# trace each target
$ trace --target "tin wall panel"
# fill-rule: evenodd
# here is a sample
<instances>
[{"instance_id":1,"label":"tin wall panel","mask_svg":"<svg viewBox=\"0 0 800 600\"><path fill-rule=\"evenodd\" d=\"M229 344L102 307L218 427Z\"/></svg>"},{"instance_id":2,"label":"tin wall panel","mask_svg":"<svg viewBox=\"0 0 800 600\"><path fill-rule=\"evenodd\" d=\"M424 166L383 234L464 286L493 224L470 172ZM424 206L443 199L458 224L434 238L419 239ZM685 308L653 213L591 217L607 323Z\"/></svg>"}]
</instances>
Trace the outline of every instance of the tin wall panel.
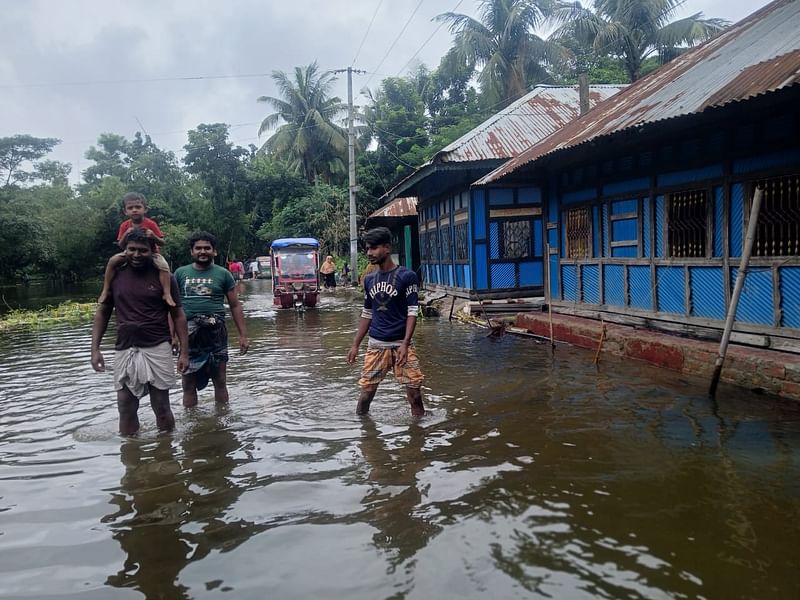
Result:
<instances>
[{"instance_id":1,"label":"tin wall panel","mask_svg":"<svg viewBox=\"0 0 800 600\"><path fill-rule=\"evenodd\" d=\"M559 254L562 258L566 258L566 242L567 238L566 233L566 213L562 213L561 228L561 237L560 241Z\"/></svg>"},{"instance_id":2,"label":"tin wall panel","mask_svg":"<svg viewBox=\"0 0 800 600\"><path fill-rule=\"evenodd\" d=\"M500 258L499 224L500 223L494 222L490 222L490 233L489 237L490 243L490 259L496 259Z\"/></svg>"},{"instance_id":3,"label":"tin wall panel","mask_svg":"<svg viewBox=\"0 0 800 600\"><path fill-rule=\"evenodd\" d=\"M603 277L604 305L625 306L624 279L624 267L621 265L603 265Z\"/></svg>"},{"instance_id":4,"label":"tin wall panel","mask_svg":"<svg viewBox=\"0 0 800 600\"><path fill-rule=\"evenodd\" d=\"M500 263L491 265L491 289L497 289L513 288L517 287L514 263Z\"/></svg>"},{"instance_id":5,"label":"tin wall panel","mask_svg":"<svg viewBox=\"0 0 800 600\"><path fill-rule=\"evenodd\" d=\"M685 279L683 267L657 267L656 272L656 280L658 311L672 313L682 315L686 315L685 304Z\"/></svg>"},{"instance_id":6,"label":"tin wall panel","mask_svg":"<svg viewBox=\"0 0 800 600\"><path fill-rule=\"evenodd\" d=\"M557 193L555 191L551 191L550 193L548 205L548 214L547 219L548 223L553 223L557 222L558 218L559 208L559 201ZM555 185L550 188L554 189Z\"/></svg>"},{"instance_id":7,"label":"tin wall panel","mask_svg":"<svg viewBox=\"0 0 800 600\"><path fill-rule=\"evenodd\" d=\"M520 287L542 286L544 281L543 274L543 263L540 261L523 262L519 264Z\"/></svg>"},{"instance_id":8,"label":"tin wall panel","mask_svg":"<svg viewBox=\"0 0 800 600\"><path fill-rule=\"evenodd\" d=\"M541 189L537 187L527 187L518 189L518 202L521 204L540 204L542 199L541 194Z\"/></svg>"},{"instance_id":9,"label":"tin wall panel","mask_svg":"<svg viewBox=\"0 0 800 600\"><path fill-rule=\"evenodd\" d=\"M474 234L476 239L486 239L486 208L482 190L473 191L473 200L471 204L472 208L471 209L469 218L474 224Z\"/></svg>"},{"instance_id":10,"label":"tin wall panel","mask_svg":"<svg viewBox=\"0 0 800 600\"><path fill-rule=\"evenodd\" d=\"M647 258L651 258L651 230L650 226L651 220L651 202L650 198L644 198L642 204L642 241L643 257Z\"/></svg>"},{"instance_id":11,"label":"tin wall panel","mask_svg":"<svg viewBox=\"0 0 800 600\"><path fill-rule=\"evenodd\" d=\"M475 245L475 259L473 267L475 270L475 283L476 289L488 289L488 261L486 244L479 243Z\"/></svg>"},{"instance_id":12,"label":"tin wall panel","mask_svg":"<svg viewBox=\"0 0 800 600\"><path fill-rule=\"evenodd\" d=\"M535 218L533 221L532 231L533 241L533 250L534 256L542 257L544 252L543 235L543 223L541 218Z\"/></svg>"},{"instance_id":13,"label":"tin wall panel","mask_svg":"<svg viewBox=\"0 0 800 600\"><path fill-rule=\"evenodd\" d=\"M725 319L726 313L723 271L721 267L689 267L690 287L690 315L695 316L721 320Z\"/></svg>"},{"instance_id":14,"label":"tin wall panel","mask_svg":"<svg viewBox=\"0 0 800 600\"><path fill-rule=\"evenodd\" d=\"M735 257L740 257L742 252L743 238L744 214L744 186L740 182L731 186L731 197L730 222L729 226L730 230L730 256Z\"/></svg>"},{"instance_id":15,"label":"tin wall panel","mask_svg":"<svg viewBox=\"0 0 800 600\"><path fill-rule=\"evenodd\" d=\"M463 265L464 279L465 284L464 287L468 288L472 288L476 287L472 284L471 273L472 269L471 269L470 265Z\"/></svg>"},{"instance_id":16,"label":"tin wall panel","mask_svg":"<svg viewBox=\"0 0 800 600\"><path fill-rule=\"evenodd\" d=\"M649 187L649 178L645 178L636 179L608 184L603 186L603 194L607 196L642 190L647 190Z\"/></svg>"},{"instance_id":17,"label":"tin wall panel","mask_svg":"<svg viewBox=\"0 0 800 600\"><path fill-rule=\"evenodd\" d=\"M609 241L609 224L608 205L604 203L602 206L602 227L603 249L603 257L608 257L610 254L609 250L610 246Z\"/></svg>"},{"instance_id":18,"label":"tin wall panel","mask_svg":"<svg viewBox=\"0 0 800 600\"><path fill-rule=\"evenodd\" d=\"M660 187L678 185L722 177L723 173L723 165L713 165L711 166L697 169L668 173L662 174L657 177L657 185Z\"/></svg>"},{"instance_id":19,"label":"tin wall panel","mask_svg":"<svg viewBox=\"0 0 800 600\"><path fill-rule=\"evenodd\" d=\"M650 275L651 271L649 266L628 266L628 286L631 306L637 308L649 311L653 309L652 289Z\"/></svg>"},{"instance_id":20,"label":"tin wall panel","mask_svg":"<svg viewBox=\"0 0 800 600\"><path fill-rule=\"evenodd\" d=\"M567 205L590 200L595 199L597 195L597 190L594 188L587 188L587 189L570 192L563 194L562 200L562 204Z\"/></svg>"},{"instance_id":21,"label":"tin wall panel","mask_svg":"<svg viewBox=\"0 0 800 600\"><path fill-rule=\"evenodd\" d=\"M664 226L665 212L664 197L660 195L656 197L655 206L655 230L654 234L655 238L655 251L656 257L664 257Z\"/></svg>"},{"instance_id":22,"label":"tin wall panel","mask_svg":"<svg viewBox=\"0 0 800 600\"><path fill-rule=\"evenodd\" d=\"M637 246L618 246L613 248L612 249L612 257L617 258L637 258L638 250Z\"/></svg>"},{"instance_id":23,"label":"tin wall panel","mask_svg":"<svg viewBox=\"0 0 800 600\"><path fill-rule=\"evenodd\" d=\"M548 229L547 232L548 240L548 244L551 249L558 249L558 229Z\"/></svg>"},{"instance_id":24,"label":"tin wall panel","mask_svg":"<svg viewBox=\"0 0 800 600\"><path fill-rule=\"evenodd\" d=\"M579 298L577 282L577 267L574 265L563 265L561 270L563 285L564 299L577 302Z\"/></svg>"},{"instance_id":25,"label":"tin wall panel","mask_svg":"<svg viewBox=\"0 0 800 600\"><path fill-rule=\"evenodd\" d=\"M612 232L612 241L616 242L627 241L637 241L637 233L638 219L633 218L631 219L626 219L613 221L611 222Z\"/></svg>"},{"instance_id":26,"label":"tin wall panel","mask_svg":"<svg viewBox=\"0 0 800 600\"><path fill-rule=\"evenodd\" d=\"M514 197L513 193L513 189L505 188L497 188L488 190L490 206L507 205L513 204Z\"/></svg>"},{"instance_id":27,"label":"tin wall panel","mask_svg":"<svg viewBox=\"0 0 800 600\"><path fill-rule=\"evenodd\" d=\"M800 329L800 267L784 267L779 269L780 275L780 285L782 318L782 326Z\"/></svg>"},{"instance_id":28,"label":"tin wall panel","mask_svg":"<svg viewBox=\"0 0 800 600\"><path fill-rule=\"evenodd\" d=\"M634 213L638 212L638 205L637 200L633 199L628 199L612 202L611 207L611 215L619 215L629 213Z\"/></svg>"},{"instance_id":29,"label":"tin wall panel","mask_svg":"<svg viewBox=\"0 0 800 600\"><path fill-rule=\"evenodd\" d=\"M723 241L724 222L723 218L724 202L723 188L717 185L713 190L714 203L713 246L713 257L722 257L724 252Z\"/></svg>"},{"instance_id":30,"label":"tin wall panel","mask_svg":"<svg viewBox=\"0 0 800 600\"><path fill-rule=\"evenodd\" d=\"M582 294L584 302L592 304L600 304L599 265L583 265L581 273L582 275Z\"/></svg>"},{"instance_id":31,"label":"tin wall panel","mask_svg":"<svg viewBox=\"0 0 800 600\"><path fill-rule=\"evenodd\" d=\"M560 289L559 272L558 268L559 262L557 256L552 255L550 258L549 266L550 288L551 298L556 299L561 299Z\"/></svg>"},{"instance_id":32,"label":"tin wall panel","mask_svg":"<svg viewBox=\"0 0 800 600\"><path fill-rule=\"evenodd\" d=\"M733 166L733 174L741 174L789 165L795 165L800 163L800 150L792 150L785 152L778 152L734 161Z\"/></svg>"},{"instance_id":33,"label":"tin wall panel","mask_svg":"<svg viewBox=\"0 0 800 600\"><path fill-rule=\"evenodd\" d=\"M453 286L457 285L456 284L456 283L453 264L447 266L448 276L448 285Z\"/></svg>"},{"instance_id":34,"label":"tin wall panel","mask_svg":"<svg viewBox=\"0 0 800 600\"><path fill-rule=\"evenodd\" d=\"M772 273L770 269L764 270L753 269L747 273L736 311L736 320L756 324L773 325L774 318L773 301L773 286ZM731 290L734 287L738 268L732 268L730 279Z\"/></svg>"},{"instance_id":35,"label":"tin wall panel","mask_svg":"<svg viewBox=\"0 0 800 600\"><path fill-rule=\"evenodd\" d=\"M593 257L596 258L601 256L601 252L602 234L600 226L600 207L596 205L592 207L592 215Z\"/></svg>"}]
</instances>

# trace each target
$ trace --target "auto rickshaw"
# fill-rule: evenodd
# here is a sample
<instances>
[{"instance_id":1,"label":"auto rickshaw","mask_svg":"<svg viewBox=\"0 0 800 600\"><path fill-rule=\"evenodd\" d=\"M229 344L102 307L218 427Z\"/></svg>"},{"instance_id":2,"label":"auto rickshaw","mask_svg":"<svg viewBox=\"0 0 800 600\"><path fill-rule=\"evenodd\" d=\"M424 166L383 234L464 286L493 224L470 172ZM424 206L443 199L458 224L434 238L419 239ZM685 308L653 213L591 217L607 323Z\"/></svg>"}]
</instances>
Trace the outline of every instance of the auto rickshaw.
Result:
<instances>
[{"instance_id":1,"label":"auto rickshaw","mask_svg":"<svg viewBox=\"0 0 800 600\"><path fill-rule=\"evenodd\" d=\"M273 241L271 245L271 257L273 284L273 302L276 307L285 308L295 308L300 310L316 306L319 298L318 272L319 266L319 241L313 238L282 238Z\"/></svg>"}]
</instances>

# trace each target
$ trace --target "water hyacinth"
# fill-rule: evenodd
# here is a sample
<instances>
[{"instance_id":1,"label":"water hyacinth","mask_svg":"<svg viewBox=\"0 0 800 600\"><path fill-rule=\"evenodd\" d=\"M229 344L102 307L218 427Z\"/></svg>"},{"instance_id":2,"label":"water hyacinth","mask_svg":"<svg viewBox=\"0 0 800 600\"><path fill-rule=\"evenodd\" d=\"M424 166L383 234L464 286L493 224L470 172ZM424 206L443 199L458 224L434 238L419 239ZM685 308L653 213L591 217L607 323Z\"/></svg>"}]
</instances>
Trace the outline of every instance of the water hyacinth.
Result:
<instances>
[{"instance_id":1,"label":"water hyacinth","mask_svg":"<svg viewBox=\"0 0 800 600\"><path fill-rule=\"evenodd\" d=\"M96 307L96 303L79 303L68 301L54 307L50 306L40 310L26 310L16 309L0 317L0 332L21 328L40 329L65 323L75 323L93 318Z\"/></svg>"}]
</instances>

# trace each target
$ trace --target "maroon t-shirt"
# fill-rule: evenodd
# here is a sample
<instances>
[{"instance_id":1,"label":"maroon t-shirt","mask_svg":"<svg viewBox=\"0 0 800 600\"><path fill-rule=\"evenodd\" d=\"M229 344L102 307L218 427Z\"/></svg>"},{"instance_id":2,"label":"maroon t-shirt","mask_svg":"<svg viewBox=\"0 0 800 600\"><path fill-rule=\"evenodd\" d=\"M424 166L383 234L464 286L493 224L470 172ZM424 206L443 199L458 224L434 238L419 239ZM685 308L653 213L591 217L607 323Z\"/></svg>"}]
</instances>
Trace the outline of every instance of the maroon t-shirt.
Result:
<instances>
[{"instance_id":1,"label":"maroon t-shirt","mask_svg":"<svg viewBox=\"0 0 800 600\"><path fill-rule=\"evenodd\" d=\"M140 347L151 347L171 340L168 322L168 307L163 298L162 288L159 281L159 271L150 264L139 270L129 266L118 271L112 281L110 298L108 304L116 308L117 333L116 350L123 350L133 346ZM181 307L181 297L176 279L171 275L171 294L177 305Z\"/></svg>"}]
</instances>

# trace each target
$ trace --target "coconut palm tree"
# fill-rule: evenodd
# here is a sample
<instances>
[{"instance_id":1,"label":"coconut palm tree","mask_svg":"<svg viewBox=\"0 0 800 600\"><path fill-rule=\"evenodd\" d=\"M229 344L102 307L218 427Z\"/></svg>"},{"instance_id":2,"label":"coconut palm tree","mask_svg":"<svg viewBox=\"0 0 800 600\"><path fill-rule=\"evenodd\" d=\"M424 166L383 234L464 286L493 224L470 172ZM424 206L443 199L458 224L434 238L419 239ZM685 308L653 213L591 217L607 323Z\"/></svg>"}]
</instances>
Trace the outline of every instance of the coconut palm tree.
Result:
<instances>
[{"instance_id":1,"label":"coconut palm tree","mask_svg":"<svg viewBox=\"0 0 800 600\"><path fill-rule=\"evenodd\" d=\"M276 127L279 123L283 122L262 146L261 150L286 161L297 171L301 172L310 183L320 179L330 182L335 174L346 173L347 131L332 121L346 113L346 106L338 97L330 96L330 90L336 79L331 72L321 73L316 61L309 65L295 68L293 80L286 72L274 71L271 76L277 86L280 97L262 96L256 100L269 104L275 111L263 120L259 129L259 135Z\"/></svg>"},{"instance_id":2,"label":"coconut palm tree","mask_svg":"<svg viewBox=\"0 0 800 600\"><path fill-rule=\"evenodd\" d=\"M681 49L705 41L729 25L727 21L715 18L705 19L701 12L682 19L670 21L685 0L594 0L594 10L584 7L578 2L563 5L555 11L553 19L562 24L550 38L556 40L572 37L582 43L589 44L597 55L612 55L621 57L631 82L636 81L641 75L642 64L649 56L657 54L663 64L680 54Z\"/></svg>"},{"instance_id":3,"label":"coconut palm tree","mask_svg":"<svg viewBox=\"0 0 800 600\"><path fill-rule=\"evenodd\" d=\"M479 69L478 81L486 104L505 106L526 93L532 84L551 80L544 65L562 59L562 48L542 39L533 32L555 9L555 0L478 0L480 20L465 15L450 12L438 15L435 20L447 22L455 40L448 59L454 62L470 64Z\"/></svg>"}]
</instances>

